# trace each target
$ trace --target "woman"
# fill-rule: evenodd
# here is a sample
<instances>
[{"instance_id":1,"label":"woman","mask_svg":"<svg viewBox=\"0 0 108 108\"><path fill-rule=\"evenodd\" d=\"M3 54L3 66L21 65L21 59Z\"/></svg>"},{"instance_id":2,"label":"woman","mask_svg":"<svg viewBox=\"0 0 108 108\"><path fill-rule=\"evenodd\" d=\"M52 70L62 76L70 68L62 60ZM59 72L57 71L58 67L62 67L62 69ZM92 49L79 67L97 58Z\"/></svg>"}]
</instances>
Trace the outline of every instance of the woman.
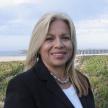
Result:
<instances>
[{"instance_id":1,"label":"woman","mask_svg":"<svg viewBox=\"0 0 108 108\"><path fill-rule=\"evenodd\" d=\"M91 89L88 79L78 71L74 69L74 61L76 53L76 38L75 29L74 25L71 20L68 16L62 13L48 13L43 16L38 22L35 27L33 31L27 55L25 67L25 72L19 75L14 78L9 82L6 94L6 96L4 108L95 108L93 95Z\"/></svg>"}]
</instances>

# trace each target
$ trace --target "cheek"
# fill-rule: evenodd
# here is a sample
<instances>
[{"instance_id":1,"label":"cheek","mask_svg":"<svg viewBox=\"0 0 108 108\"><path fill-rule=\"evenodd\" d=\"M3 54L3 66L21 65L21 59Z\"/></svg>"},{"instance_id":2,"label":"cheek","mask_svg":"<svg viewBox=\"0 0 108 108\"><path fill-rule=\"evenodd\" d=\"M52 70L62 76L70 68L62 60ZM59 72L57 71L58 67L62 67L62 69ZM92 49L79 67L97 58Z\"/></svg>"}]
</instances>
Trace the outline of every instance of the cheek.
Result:
<instances>
[{"instance_id":1,"label":"cheek","mask_svg":"<svg viewBox=\"0 0 108 108\"><path fill-rule=\"evenodd\" d=\"M68 53L70 59L72 57L73 53L72 49L70 49Z\"/></svg>"},{"instance_id":2,"label":"cheek","mask_svg":"<svg viewBox=\"0 0 108 108\"><path fill-rule=\"evenodd\" d=\"M70 56L72 56L73 52L73 47L71 43L68 45L68 51Z\"/></svg>"},{"instance_id":3,"label":"cheek","mask_svg":"<svg viewBox=\"0 0 108 108\"><path fill-rule=\"evenodd\" d=\"M73 46L71 42L70 41L67 45L67 49L71 51L72 53L73 49Z\"/></svg>"},{"instance_id":4,"label":"cheek","mask_svg":"<svg viewBox=\"0 0 108 108\"><path fill-rule=\"evenodd\" d=\"M39 53L42 58L43 54L43 53L45 49L43 45L42 45L39 50Z\"/></svg>"},{"instance_id":5,"label":"cheek","mask_svg":"<svg viewBox=\"0 0 108 108\"><path fill-rule=\"evenodd\" d=\"M46 56L45 55L49 52L50 48L50 45L46 44L43 44L40 49L39 51L40 55Z\"/></svg>"}]
</instances>

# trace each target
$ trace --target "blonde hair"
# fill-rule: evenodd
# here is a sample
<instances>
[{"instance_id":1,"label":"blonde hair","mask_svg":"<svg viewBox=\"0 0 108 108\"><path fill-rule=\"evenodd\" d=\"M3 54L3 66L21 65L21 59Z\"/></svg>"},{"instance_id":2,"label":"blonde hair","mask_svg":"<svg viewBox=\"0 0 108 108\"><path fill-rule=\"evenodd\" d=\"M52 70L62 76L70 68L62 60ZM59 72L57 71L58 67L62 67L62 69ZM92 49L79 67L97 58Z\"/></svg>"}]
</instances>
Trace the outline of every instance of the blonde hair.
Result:
<instances>
[{"instance_id":1,"label":"blonde hair","mask_svg":"<svg viewBox=\"0 0 108 108\"><path fill-rule=\"evenodd\" d=\"M35 65L33 64L36 64L38 60L38 52L46 37L51 23L52 23L52 21L59 19L64 21L64 22L68 24L70 31L71 38L73 50L72 55L72 59L68 62L66 70L66 72L69 76L71 82L74 86L75 87L78 89L79 95L79 96L83 95L87 95L88 93L88 84L86 78L79 72L75 70L74 66L74 62L77 48L76 39L76 34L75 27L71 19L68 15L64 14L65 13L51 12L53 13L48 13L41 17L41 19L39 20L34 28L30 42L27 54L25 65L25 71L29 69Z\"/></svg>"}]
</instances>

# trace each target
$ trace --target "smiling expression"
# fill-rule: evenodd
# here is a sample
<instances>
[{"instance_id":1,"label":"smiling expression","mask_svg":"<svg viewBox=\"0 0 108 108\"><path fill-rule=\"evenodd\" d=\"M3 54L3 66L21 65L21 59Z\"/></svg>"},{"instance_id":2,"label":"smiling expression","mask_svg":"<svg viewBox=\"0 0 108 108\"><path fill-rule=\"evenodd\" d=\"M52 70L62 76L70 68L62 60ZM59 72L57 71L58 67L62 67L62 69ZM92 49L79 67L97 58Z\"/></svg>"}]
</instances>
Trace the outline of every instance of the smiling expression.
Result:
<instances>
[{"instance_id":1,"label":"smiling expression","mask_svg":"<svg viewBox=\"0 0 108 108\"><path fill-rule=\"evenodd\" d=\"M72 46L72 42L71 40L69 26L62 20L56 20L54 21L50 24L50 25L48 33L44 42L41 47L39 51L41 57L44 63L45 64L49 67L53 68L58 67L65 67L66 64L72 56L72 51L73 47Z\"/></svg>"}]
</instances>

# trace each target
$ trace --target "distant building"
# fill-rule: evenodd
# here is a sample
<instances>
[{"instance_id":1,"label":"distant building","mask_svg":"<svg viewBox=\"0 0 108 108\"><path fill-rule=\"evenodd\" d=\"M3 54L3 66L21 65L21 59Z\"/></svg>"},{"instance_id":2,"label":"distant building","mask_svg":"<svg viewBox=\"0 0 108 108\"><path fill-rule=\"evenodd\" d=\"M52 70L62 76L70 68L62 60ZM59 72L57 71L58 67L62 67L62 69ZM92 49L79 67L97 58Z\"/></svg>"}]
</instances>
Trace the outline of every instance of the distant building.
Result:
<instances>
[{"instance_id":1,"label":"distant building","mask_svg":"<svg viewBox=\"0 0 108 108\"><path fill-rule=\"evenodd\" d=\"M77 54L79 54L82 55L80 54L85 55L108 55L108 49L78 49L77 52Z\"/></svg>"}]
</instances>

